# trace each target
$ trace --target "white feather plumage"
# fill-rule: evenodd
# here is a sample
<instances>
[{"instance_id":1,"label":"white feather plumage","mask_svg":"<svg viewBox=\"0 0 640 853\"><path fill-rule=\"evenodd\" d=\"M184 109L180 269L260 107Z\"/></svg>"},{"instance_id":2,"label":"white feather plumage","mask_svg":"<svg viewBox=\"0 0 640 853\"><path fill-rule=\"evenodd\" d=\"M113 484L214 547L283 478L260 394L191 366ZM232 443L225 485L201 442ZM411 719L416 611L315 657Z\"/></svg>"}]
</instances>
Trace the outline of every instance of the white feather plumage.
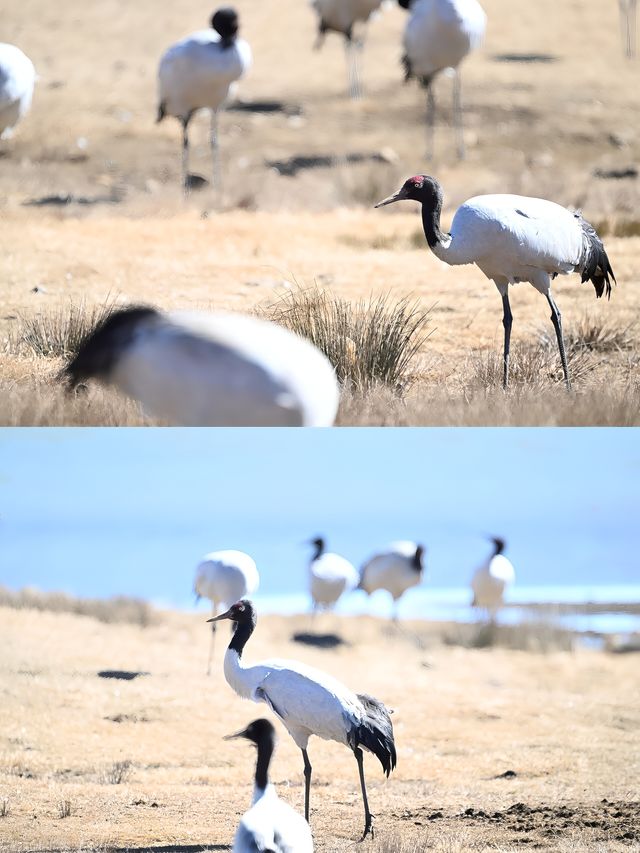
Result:
<instances>
[{"instance_id":1,"label":"white feather plumage","mask_svg":"<svg viewBox=\"0 0 640 853\"><path fill-rule=\"evenodd\" d=\"M20 120L24 117L29 110L31 105L36 77L35 69L30 59L16 46L6 43L0 43L0 139L9 138Z\"/></svg>"},{"instance_id":2,"label":"white feather plumage","mask_svg":"<svg viewBox=\"0 0 640 853\"><path fill-rule=\"evenodd\" d=\"M389 592L395 602L410 588L419 585L422 579L423 570L415 565L418 543L407 541L392 542L387 549L374 555L362 566L359 586L369 594L381 589Z\"/></svg>"}]
</instances>

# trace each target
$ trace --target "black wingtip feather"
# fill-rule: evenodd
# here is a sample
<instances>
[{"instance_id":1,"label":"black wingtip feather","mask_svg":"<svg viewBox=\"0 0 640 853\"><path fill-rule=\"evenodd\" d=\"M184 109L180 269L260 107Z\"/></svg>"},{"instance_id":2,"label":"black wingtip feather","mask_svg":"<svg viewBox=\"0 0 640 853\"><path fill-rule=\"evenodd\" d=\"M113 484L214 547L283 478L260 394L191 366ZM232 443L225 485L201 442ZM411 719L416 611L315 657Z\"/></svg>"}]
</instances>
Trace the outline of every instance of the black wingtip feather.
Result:
<instances>
[{"instance_id":1,"label":"black wingtip feather","mask_svg":"<svg viewBox=\"0 0 640 853\"><path fill-rule=\"evenodd\" d=\"M602 297L606 291L607 299L610 299L612 288L611 280L617 283L607 254L602 241L591 224L578 215L587 243L586 256L581 276L581 282L592 281L598 298Z\"/></svg>"},{"instance_id":2,"label":"black wingtip feather","mask_svg":"<svg viewBox=\"0 0 640 853\"><path fill-rule=\"evenodd\" d=\"M363 747L377 756L387 777L395 767L397 762L397 757L390 714L384 705L373 697L366 694L358 694L358 698L364 707L365 716L361 724L354 727L349 734L349 744L354 749L359 746Z\"/></svg>"}]
</instances>

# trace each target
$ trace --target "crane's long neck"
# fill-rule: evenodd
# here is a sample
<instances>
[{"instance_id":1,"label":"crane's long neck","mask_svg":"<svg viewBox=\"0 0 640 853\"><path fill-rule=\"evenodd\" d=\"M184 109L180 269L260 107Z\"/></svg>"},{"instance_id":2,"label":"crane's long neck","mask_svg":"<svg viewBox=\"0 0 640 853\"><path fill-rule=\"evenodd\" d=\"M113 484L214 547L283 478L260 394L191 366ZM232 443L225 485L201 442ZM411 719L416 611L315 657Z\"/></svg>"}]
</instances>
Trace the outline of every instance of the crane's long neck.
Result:
<instances>
[{"instance_id":1,"label":"crane's long neck","mask_svg":"<svg viewBox=\"0 0 640 853\"><path fill-rule=\"evenodd\" d=\"M423 568L423 556L424 550L422 546L417 546L414 557L412 561L412 566L417 572L421 572Z\"/></svg>"},{"instance_id":2,"label":"crane's long neck","mask_svg":"<svg viewBox=\"0 0 640 853\"><path fill-rule=\"evenodd\" d=\"M424 232L428 245L435 255L445 262L452 263L448 256L451 242L451 235L443 233L440 227L440 221L442 206L442 196L438 193L429 204L422 203L422 219Z\"/></svg>"},{"instance_id":3,"label":"crane's long neck","mask_svg":"<svg viewBox=\"0 0 640 853\"><path fill-rule=\"evenodd\" d=\"M274 748L273 738L265 734L260 740L257 745L257 758L255 774L254 797L253 795L254 802L261 797L269 785L268 774L269 767Z\"/></svg>"},{"instance_id":4,"label":"crane's long neck","mask_svg":"<svg viewBox=\"0 0 640 853\"><path fill-rule=\"evenodd\" d=\"M236 623L236 629L226 652L224 660L224 672L225 678L234 691L244 698L253 698L252 694L255 688L251 674L251 667L242 667L241 658L245 645L254 631L255 625L252 620Z\"/></svg>"}]
</instances>

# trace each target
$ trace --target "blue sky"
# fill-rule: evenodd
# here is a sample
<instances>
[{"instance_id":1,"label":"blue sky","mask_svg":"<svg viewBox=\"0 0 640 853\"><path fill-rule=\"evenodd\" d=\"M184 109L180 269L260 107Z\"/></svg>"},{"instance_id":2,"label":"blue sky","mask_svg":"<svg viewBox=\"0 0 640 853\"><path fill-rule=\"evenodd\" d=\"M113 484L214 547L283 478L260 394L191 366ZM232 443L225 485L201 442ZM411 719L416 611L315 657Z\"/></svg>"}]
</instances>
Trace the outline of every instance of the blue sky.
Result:
<instances>
[{"instance_id":1,"label":"blue sky","mask_svg":"<svg viewBox=\"0 0 640 853\"><path fill-rule=\"evenodd\" d=\"M86 595L132 594L179 605L188 605L194 568L203 553L221 548L243 549L255 557L262 575L261 591L267 595L304 591L308 548L301 542L317 534L326 534L330 547L359 565L370 553L394 539L413 539L427 544L432 587L462 586L488 550L484 534L503 534L522 585L640 583L640 443L638 430L485 429L315 430L8 429L0 431L0 582L13 588L28 585Z\"/></svg>"}]
</instances>

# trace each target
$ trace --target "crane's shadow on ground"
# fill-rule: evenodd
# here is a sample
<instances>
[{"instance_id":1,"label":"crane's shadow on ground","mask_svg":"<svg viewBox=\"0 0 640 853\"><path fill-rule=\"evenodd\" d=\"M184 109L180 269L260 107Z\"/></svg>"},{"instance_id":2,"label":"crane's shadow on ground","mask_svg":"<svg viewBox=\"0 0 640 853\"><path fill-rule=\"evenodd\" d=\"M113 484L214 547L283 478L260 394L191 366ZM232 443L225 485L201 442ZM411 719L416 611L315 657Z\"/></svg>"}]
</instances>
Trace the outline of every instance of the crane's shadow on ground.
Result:
<instances>
[{"instance_id":1,"label":"crane's shadow on ground","mask_svg":"<svg viewBox=\"0 0 640 853\"><path fill-rule=\"evenodd\" d=\"M334 649L341 646L351 645L340 636L334 633L295 632L291 637L292 641L298 643L320 649Z\"/></svg>"}]
</instances>

